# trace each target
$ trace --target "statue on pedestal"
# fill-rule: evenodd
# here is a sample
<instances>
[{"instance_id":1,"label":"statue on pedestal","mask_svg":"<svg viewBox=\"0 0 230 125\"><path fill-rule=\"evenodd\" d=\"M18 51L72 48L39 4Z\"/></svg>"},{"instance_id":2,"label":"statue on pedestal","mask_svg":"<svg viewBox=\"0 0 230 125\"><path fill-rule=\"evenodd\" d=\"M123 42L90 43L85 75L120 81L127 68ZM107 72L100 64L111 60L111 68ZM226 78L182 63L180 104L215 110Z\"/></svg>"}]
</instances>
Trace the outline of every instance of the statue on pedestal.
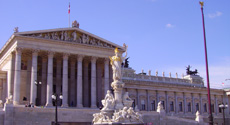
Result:
<instances>
[{"instance_id":1,"label":"statue on pedestal","mask_svg":"<svg viewBox=\"0 0 230 125\"><path fill-rule=\"evenodd\" d=\"M104 99L104 100L101 101L103 106L105 106L101 109L104 110L113 110L114 108L115 101L113 96L110 90L108 90L106 95Z\"/></svg>"},{"instance_id":2,"label":"statue on pedestal","mask_svg":"<svg viewBox=\"0 0 230 125\"><path fill-rule=\"evenodd\" d=\"M123 102L124 106L131 107L133 102L133 100L129 97L128 92L124 92L126 93L123 95Z\"/></svg>"},{"instance_id":3,"label":"statue on pedestal","mask_svg":"<svg viewBox=\"0 0 230 125\"><path fill-rule=\"evenodd\" d=\"M115 50L115 56L109 57L110 59L110 64L112 65L113 75L113 80L115 81L120 80L122 76L121 71L121 64L125 59L127 56L127 47L129 47L124 44L123 47L124 45L126 55L123 57L121 57L117 54L119 54L119 51L117 47Z\"/></svg>"},{"instance_id":4,"label":"statue on pedestal","mask_svg":"<svg viewBox=\"0 0 230 125\"><path fill-rule=\"evenodd\" d=\"M93 123L96 124L109 124L113 123L120 124L143 124L142 115L137 112L135 112L131 106L132 106L133 100L129 97L128 92L125 92L123 96L122 94L123 88L125 84L122 81L121 64L126 57L127 55L127 46L124 44L123 46L125 50L125 56L123 57L119 55L119 51L117 47L115 50L115 55L111 57L110 58L110 64L112 65L113 75L113 81L111 85L114 91L114 96L108 89L107 93L102 101L102 105L104 106L100 112L101 113L97 113L93 114L94 120L93 118Z\"/></svg>"}]
</instances>

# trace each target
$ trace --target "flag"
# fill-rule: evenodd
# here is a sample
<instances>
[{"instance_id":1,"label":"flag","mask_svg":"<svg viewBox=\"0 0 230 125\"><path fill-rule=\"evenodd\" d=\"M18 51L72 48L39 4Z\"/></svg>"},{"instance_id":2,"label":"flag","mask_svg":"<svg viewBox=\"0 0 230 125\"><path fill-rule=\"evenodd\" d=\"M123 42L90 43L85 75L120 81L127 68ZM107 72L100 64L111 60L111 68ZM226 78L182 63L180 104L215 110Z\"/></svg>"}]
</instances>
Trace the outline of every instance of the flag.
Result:
<instances>
[{"instance_id":1,"label":"flag","mask_svg":"<svg viewBox=\"0 0 230 125\"><path fill-rule=\"evenodd\" d=\"M222 86L224 86L224 82L222 82Z\"/></svg>"},{"instance_id":2,"label":"flag","mask_svg":"<svg viewBox=\"0 0 230 125\"><path fill-rule=\"evenodd\" d=\"M68 14L70 14L70 4L69 2Z\"/></svg>"}]
</instances>

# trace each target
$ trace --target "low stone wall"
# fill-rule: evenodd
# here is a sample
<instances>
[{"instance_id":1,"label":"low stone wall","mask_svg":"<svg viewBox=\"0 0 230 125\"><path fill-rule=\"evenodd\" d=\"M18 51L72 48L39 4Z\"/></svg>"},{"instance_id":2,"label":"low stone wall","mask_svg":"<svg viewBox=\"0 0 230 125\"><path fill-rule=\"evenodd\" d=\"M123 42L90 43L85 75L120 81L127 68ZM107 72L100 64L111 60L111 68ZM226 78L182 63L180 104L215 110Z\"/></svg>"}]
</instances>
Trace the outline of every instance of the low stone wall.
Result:
<instances>
[{"instance_id":1,"label":"low stone wall","mask_svg":"<svg viewBox=\"0 0 230 125\"><path fill-rule=\"evenodd\" d=\"M15 107L12 105L7 105L5 109L5 111L0 111L0 125L51 125L51 122L55 120L55 109L54 107L50 108L32 108L20 106ZM64 124L62 125L73 125L77 123L77 122L82 123L91 123L91 122L93 118L93 114L99 112L99 109L87 109L65 108L60 108L59 106L58 111L58 121L62 123ZM202 125L206 123L200 123L200 124L194 120L190 119L181 118L173 116L167 116L161 115L157 112L151 111L140 111L143 117L144 122L147 123L151 123L154 125L175 125L179 124L180 125ZM219 124L223 123L223 121L222 117L214 118L214 122ZM226 123L229 124L230 119L226 117ZM206 122L209 120L205 117L204 120Z\"/></svg>"},{"instance_id":2,"label":"low stone wall","mask_svg":"<svg viewBox=\"0 0 230 125\"><path fill-rule=\"evenodd\" d=\"M51 125L51 122L55 120L55 109L54 107L50 108L39 108L19 107L8 107L5 113L7 117L5 117L5 124L3 125ZM91 122L93 118L93 116L92 115L97 112L99 112L99 109L85 109L65 108L58 108L58 121L63 122Z\"/></svg>"},{"instance_id":3,"label":"low stone wall","mask_svg":"<svg viewBox=\"0 0 230 125\"><path fill-rule=\"evenodd\" d=\"M175 117L176 116L169 116L161 115L157 112L151 111L153 112L145 112L141 111L141 112L143 115L143 119L145 123L148 123L154 125L204 125L207 123L199 123L194 120L187 119Z\"/></svg>"}]
</instances>

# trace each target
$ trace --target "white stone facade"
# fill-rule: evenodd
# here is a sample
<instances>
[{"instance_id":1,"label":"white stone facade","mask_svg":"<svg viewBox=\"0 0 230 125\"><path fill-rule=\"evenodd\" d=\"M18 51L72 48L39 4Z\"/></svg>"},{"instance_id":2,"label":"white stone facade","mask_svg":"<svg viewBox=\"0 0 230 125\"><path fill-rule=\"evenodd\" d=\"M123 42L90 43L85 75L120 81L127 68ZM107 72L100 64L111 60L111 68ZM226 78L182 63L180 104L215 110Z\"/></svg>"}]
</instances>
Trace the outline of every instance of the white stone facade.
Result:
<instances>
[{"instance_id":1,"label":"white stone facade","mask_svg":"<svg viewBox=\"0 0 230 125\"><path fill-rule=\"evenodd\" d=\"M112 56L116 47L120 50L120 56L124 51L122 47L85 31L78 28L61 28L57 29L23 32L17 32L13 34L1 50L0 57L0 100L6 103L6 98L13 94L13 104L15 107L23 105L27 103L32 103L38 106L44 106L48 108L53 106L51 95L55 93L63 95L63 100L57 105L67 108L73 108L78 109L87 108L86 113L91 110L95 112L96 109L102 106L101 101L104 97L107 90L111 89L112 75L111 65L109 63L109 56ZM159 76L158 72L153 76L150 71L148 75L142 74L136 74L134 70L130 68L125 68L122 72L123 76L122 80L125 84L123 92L128 92L130 98L134 99L133 108L137 105L141 112L146 112L150 113L156 111L158 102L161 101L167 115L195 117L197 109L203 117L208 115L208 110L207 89L204 85L202 78L198 76L185 76L184 78ZM229 104L230 98L229 93L223 90L211 89L211 97L213 113L215 117L219 117L223 114L219 110L218 105L223 102ZM228 107L225 112L228 118L230 111ZM43 83L40 85L35 85L35 81ZM26 100L22 100L25 96Z\"/></svg>"}]
</instances>

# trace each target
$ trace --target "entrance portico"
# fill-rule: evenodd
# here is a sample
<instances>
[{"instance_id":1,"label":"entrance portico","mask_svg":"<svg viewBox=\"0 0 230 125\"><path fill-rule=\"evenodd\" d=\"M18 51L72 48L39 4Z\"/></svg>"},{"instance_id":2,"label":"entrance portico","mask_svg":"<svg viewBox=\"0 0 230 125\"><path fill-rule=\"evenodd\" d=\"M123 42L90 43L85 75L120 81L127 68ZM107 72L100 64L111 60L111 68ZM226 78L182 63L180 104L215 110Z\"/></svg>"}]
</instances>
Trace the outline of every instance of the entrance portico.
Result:
<instances>
[{"instance_id":1,"label":"entrance portico","mask_svg":"<svg viewBox=\"0 0 230 125\"><path fill-rule=\"evenodd\" d=\"M80 108L87 107L95 108L101 106L101 102L97 96L102 95L109 89L110 73L109 56L113 55L113 51L116 47L120 49L122 54L123 49L122 47L96 36L78 28L66 28L62 29L46 30L42 31L20 32L13 34L10 40L6 43L5 47L11 47L11 49L3 49L1 56L5 56L10 59L3 61L15 60L15 64L7 65L7 69L9 82L13 82L7 91L8 95L13 94L13 101L14 105L24 104L23 98L26 98L28 102L38 105L49 106L53 106L51 95L55 93L63 95L63 101L58 105L65 107L71 106ZM100 81L101 87L97 87L98 81ZM35 85L35 81L43 83ZM4 67L3 63L9 63L4 61L0 66ZM102 71L100 76L97 71Z\"/></svg>"}]
</instances>

